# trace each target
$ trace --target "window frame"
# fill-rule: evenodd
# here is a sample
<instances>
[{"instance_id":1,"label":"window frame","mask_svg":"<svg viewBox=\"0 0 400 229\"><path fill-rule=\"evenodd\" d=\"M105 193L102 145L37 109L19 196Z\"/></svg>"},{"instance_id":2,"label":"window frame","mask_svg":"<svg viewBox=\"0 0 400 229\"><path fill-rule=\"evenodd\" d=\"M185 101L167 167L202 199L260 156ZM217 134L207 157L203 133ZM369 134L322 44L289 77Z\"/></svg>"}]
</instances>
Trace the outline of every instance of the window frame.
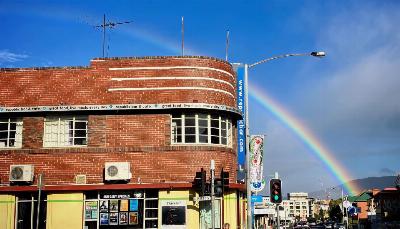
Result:
<instances>
[{"instance_id":1,"label":"window frame","mask_svg":"<svg viewBox=\"0 0 400 229\"><path fill-rule=\"evenodd\" d=\"M0 132L8 134L6 138L2 138L1 140L6 140L6 144L4 146L0 144L0 149L5 149L22 148L22 140L23 122L21 118L0 118L0 124L5 124L7 125L7 129L2 130L0 128ZM12 138L14 142L13 146L10 146L10 141ZM15 124L15 129L11 129L11 124ZM11 136L11 132L15 132L13 138Z\"/></svg>"},{"instance_id":2,"label":"window frame","mask_svg":"<svg viewBox=\"0 0 400 229\"><path fill-rule=\"evenodd\" d=\"M82 115L78 116L49 116L45 117L44 122L44 127L43 148L53 148L76 147L88 147L88 116ZM76 137L76 131L85 131L85 137L80 136ZM76 123L85 123L85 129L80 128L76 128ZM85 144L76 144L74 140L83 139L85 142ZM55 125L56 132L54 132L52 125ZM53 140L55 135L56 141ZM72 128L70 125L72 121Z\"/></svg>"},{"instance_id":3,"label":"window frame","mask_svg":"<svg viewBox=\"0 0 400 229\"><path fill-rule=\"evenodd\" d=\"M185 114L181 114L171 115L171 145L210 145L219 146L232 147L233 128L232 121L228 117L219 115L199 113L191 113ZM194 119L194 126L192 125L187 126L187 120L192 120L190 119ZM194 142L187 142L188 137L192 136L194 135ZM191 133L186 133L189 128L194 128L194 134ZM213 122L218 121L218 127L213 126ZM205 123L204 122L205 120L208 126L204 126L201 122ZM214 139L218 139L218 143L212 143L216 140ZM202 133L200 133L200 130L207 130ZM224 137L221 133L225 132ZM204 139L207 139L207 142L204 142Z\"/></svg>"}]
</instances>

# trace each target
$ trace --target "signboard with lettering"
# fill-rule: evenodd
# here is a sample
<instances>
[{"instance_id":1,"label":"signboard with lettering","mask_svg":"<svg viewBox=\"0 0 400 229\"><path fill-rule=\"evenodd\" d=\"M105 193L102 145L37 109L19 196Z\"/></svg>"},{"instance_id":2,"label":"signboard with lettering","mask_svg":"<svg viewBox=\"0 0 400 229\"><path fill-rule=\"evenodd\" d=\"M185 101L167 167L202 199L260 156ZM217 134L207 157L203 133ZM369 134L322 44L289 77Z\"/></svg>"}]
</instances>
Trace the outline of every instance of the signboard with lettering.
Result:
<instances>
[{"instance_id":1,"label":"signboard with lettering","mask_svg":"<svg viewBox=\"0 0 400 229\"><path fill-rule=\"evenodd\" d=\"M165 200L161 201L161 206L162 218L161 220L163 229L186 229L186 213L187 205L185 200Z\"/></svg>"},{"instance_id":2,"label":"signboard with lettering","mask_svg":"<svg viewBox=\"0 0 400 229\"><path fill-rule=\"evenodd\" d=\"M234 65L234 68L236 72L237 76L237 106L242 115L243 118L238 120L237 122L238 138L238 162L243 168L245 163L246 145L246 133L245 112L246 108L245 99L245 91L246 87L245 83L245 70L244 65L240 64L241 65Z\"/></svg>"}]
</instances>

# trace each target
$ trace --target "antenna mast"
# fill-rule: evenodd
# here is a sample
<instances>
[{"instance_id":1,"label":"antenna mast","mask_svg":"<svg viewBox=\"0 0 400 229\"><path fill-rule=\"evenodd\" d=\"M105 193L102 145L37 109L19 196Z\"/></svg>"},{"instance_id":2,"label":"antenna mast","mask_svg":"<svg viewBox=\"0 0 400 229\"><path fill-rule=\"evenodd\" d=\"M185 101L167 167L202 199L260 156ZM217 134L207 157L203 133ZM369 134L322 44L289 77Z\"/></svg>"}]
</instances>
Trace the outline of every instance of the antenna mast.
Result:
<instances>
[{"instance_id":1,"label":"antenna mast","mask_svg":"<svg viewBox=\"0 0 400 229\"><path fill-rule=\"evenodd\" d=\"M228 61L228 56L229 42L229 36L230 32L231 31L227 30L226 37L226 56L225 60Z\"/></svg>"},{"instance_id":2,"label":"antenna mast","mask_svg":"<svg viewBox=\"0 0 400 229\"><path fill-rule=\"evenodd\" d=\"M103 59L105 56L105 44L106 28L110 28L110 29L115 27L116 25L127 24L128 24L134 21L115 22L112 22L110 21L106 23L106 16L104 13L103 18L103 23L100 25L93 26L96 28L102 28L103 32L102 52Z\"/></svg>"},{"instance_id":3,"label":"antenna mast","mask_svg":"<svg viewBox=\"0 0 400 229\"><path fill-rule=\"evenodd\" d=\"M181 52L182 56L184 56L184 18L182 15L181 33L182 35L182 48L181 46L182 51Z\"/></svg>"}]
</instances>

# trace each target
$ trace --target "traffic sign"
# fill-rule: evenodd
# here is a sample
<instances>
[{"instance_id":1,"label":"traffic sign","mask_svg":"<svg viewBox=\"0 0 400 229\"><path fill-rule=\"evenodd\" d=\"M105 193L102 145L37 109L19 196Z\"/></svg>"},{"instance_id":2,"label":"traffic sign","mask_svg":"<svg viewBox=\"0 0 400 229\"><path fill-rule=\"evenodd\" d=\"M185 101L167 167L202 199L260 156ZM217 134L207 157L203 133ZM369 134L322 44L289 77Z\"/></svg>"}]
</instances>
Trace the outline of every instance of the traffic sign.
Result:
<instances>
[{"instance_id":1,"label":"traffic sign","mask_svg":"<svg viewBox=\"0 0 400 229\"><path fill-rule=\"evenodd\" d=\"M348 208L352 205L351 204L348 200L344 200L346 201L343 201L343 207L347 209Z\"/></svg>"},{"instance_id":2,"label":"traffic sign","mask_svg":"<svg viewBox=\"0 0 400 229\"><path fill-rule=\"evenodd\" d=\"M209 196L202 196L198 197L195 197L194 196L193 201L210 201L211 199L211 197Z\"/></svg>"},{"instance_id":3,"label":"traffic sign","mask_svg":"<svg viewBox=\"0 0 400 229\"><path fill-rule=\"evenodd\" d=\"M263 202L263 197L260 195L255 195L251 196L251 201L254 203L259 202Z\"/></svg>"}]
</instances>

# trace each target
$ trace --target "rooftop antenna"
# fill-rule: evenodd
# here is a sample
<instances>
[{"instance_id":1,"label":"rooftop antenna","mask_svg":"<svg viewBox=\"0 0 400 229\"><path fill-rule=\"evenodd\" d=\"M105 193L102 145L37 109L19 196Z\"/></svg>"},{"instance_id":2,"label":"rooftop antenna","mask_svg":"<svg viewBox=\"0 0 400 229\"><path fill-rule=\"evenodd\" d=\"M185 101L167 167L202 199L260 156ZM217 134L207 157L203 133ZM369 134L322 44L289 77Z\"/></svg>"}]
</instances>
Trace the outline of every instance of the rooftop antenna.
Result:
<instances>
[{"instance_id":1,"label":"rooftop antenna","mask_svg":"<svg viewBox=\"0 0 400 229\"><path fill-rule=\"evenodd\" d=\"M227 30L226 35L226 55L225 60L228 61L228 56L229 42L229 36L230 32L231 31Z\"/></svg>"},{"instance_id":2,"label":"rooftop antenna","mask_svg":"<svg viewBox=\"0 0 400 229\"><path fill-rule=\"evenodd\" d=\"M181 29L182 40L181 55L184 56L184 16L182 16Z\"/></svg>"},{"instance_id":3,"label":"rooftop antenna","mask_svg":"<svg viewBox=\"0 0 400 229\"><path fill-rule=\"evenodd\" d=\"M110 21L106 23L106 16L104 13L103 18L103 23L100 25L93 26L96 28L102 28L103 32L102 52L103 59L105 56L105 44L106 28L110 28L110 29L115 27L116 25L127 24L128 24L134 21L115 22L112 22Z\"/></svg>"}]
</instances>

